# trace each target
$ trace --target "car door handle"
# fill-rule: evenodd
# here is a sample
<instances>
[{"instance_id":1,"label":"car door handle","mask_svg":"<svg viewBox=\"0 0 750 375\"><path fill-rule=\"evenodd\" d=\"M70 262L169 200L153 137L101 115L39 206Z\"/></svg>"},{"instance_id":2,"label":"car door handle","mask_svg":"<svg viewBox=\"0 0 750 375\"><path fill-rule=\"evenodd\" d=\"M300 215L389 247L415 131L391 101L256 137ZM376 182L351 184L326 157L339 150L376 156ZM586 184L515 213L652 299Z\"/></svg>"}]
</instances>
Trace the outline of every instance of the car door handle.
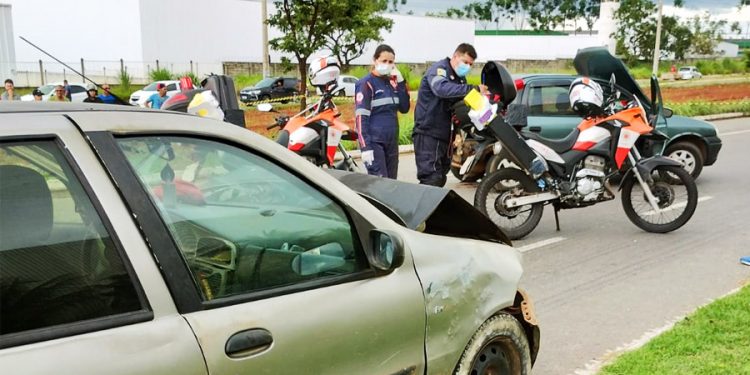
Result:
<instances>
[{"instance_id":1,"label":"car door handle","mask_svg":"<svg viewBox=\"0 0 750 375\"><path fill-rule=\"evenodd\" d=\"M533 132L537 133L541 132L542 128L539 126L533 126L529 127L529 129L532 133Z\"/></svg>"},{"instance_id":2,"label":"car door handle","mask_svg":"<svg viewBox=\"0 0 750 375\"><path fill-rule=\"evenodd\" d=\"M266 350L270 347L273 342L272 336L270 332L264 329L248 329L250 330L241 331L234 334L227 340L225 347L225 353L232 358L239 358L257 354Z\"/></svg>"}]
</instances>

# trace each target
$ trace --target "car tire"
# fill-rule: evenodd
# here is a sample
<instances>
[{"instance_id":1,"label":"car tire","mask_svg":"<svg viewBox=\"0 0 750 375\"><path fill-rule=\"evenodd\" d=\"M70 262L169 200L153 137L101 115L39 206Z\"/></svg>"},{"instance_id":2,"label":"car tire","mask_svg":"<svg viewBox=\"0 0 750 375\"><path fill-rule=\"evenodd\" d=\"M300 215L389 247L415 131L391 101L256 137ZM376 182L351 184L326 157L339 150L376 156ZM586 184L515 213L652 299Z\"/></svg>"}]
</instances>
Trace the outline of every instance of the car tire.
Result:
<instances>
[{"instance_id":1,"label":"car tire","mask_svg":"<svg viewBox=\"0 0 750 375\"><path fill-rule=\"evenodd\" d=\"M664 155L683 164L683 168L690 173L693 179L697 179L702 171L704 160L703 154L699 147L693 143L688 141L682 141L669 145L664 153Z\"/></svg>"},{"instance_id":2,"label":"car tire","mask_svg":"<svg viewBox=\"0 0 750 375\"><path fill-rule=\"evenodd\" d=\"M455 370L456 375L496 373L503 374L530 374L532 365L528 340L520 323L512 316L501 312L487 320L476 332L466 347Z\"/></svg>"},{"instance_id":3,"label":"car tire","mask_svg":"<svg viewBox=\"0 0 750 375\"><path fill-rule=\"evenodd\" d=\"M341 97L345 97L346 96L346 92L345 89L342 89L337 92L337 96Z\"/></svg>"},{"instance_id":4,"label":"car tire","mask_svg":"<svg viewBox=\"0 0 750 375\"><path fill-rule=\"evenodd\" d=\"M268 95L261 95L258 100L261 101L266 101L271 99L272 98Z\"/></svg>"}]
</instances>

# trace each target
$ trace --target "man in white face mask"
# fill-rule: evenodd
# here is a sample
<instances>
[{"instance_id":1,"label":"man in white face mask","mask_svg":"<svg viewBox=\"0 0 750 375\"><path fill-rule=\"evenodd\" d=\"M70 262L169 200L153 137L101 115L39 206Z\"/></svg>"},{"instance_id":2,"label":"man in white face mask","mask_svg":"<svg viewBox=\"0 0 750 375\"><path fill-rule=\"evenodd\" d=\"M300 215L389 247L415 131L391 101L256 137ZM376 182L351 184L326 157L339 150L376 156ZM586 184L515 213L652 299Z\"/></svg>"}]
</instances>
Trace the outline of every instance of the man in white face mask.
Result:
<instances>
[{"instance_id":1,"label":"man in white face mask","mask_svg":"<svg viewBox=\"0 0 750 375\"><path fill-rule=\"evenodd\" d=\"M457 48L452 56L439 61L432 65L427 71L420 84L415 112L415 122L412 136L417 167L417 176L421 184L443 187L445 184L450 166L449 146L451 139L451 108L454 103L460 100L475 87L466 83L466 76L471 69L477 56L476 50L470 44L462 43ZM483 94L487 94L487 86L480 85L476 87Z\"/></svg>"},{"instance_id":2,"label":"man in white face mask","mask_svg":"<svg viewBox=\"0 0 750 375\"><path fill-rule=\"evenodd\" d=\"M358 81L356 85L355 102L356 129L359 134L359 145L362 152L362 160L369 174L396 179L398 167L398 121L397 112L408 113L410 106L410 99L409 92L402 74L395 65L395 53L390 46L384 44L377 47L373 59L373 69L369 74Z\"/></svg>"}]
</instances>

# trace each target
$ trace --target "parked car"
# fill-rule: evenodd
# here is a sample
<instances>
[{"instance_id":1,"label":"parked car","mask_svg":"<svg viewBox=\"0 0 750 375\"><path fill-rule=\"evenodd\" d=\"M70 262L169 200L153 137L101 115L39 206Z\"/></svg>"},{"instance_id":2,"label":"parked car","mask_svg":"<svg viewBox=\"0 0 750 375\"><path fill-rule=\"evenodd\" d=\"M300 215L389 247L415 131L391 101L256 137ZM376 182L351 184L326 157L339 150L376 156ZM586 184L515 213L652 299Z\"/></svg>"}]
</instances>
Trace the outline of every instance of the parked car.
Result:
<instances>
[{"instance_id":1,"label":"parked car","mask_svg":"<svg viewBox=\"0 0 750 375\"><path fill-rule=\"evenodd\" d=\"M353 97L355 94L355 86L358 78L354 76L344 75L340 75L337 81L337 89L333 92L338 96L346 96ZM318 95L322 95L321 89L317 88L316 90Z\"/></svg>"},{"instance_id":2,"label":"parked car","mask_svg":"<svg viewBox=\"0 0 750 375\"><path fill-rule=\"evenodd\" d=\"M87 88L85 84L73 83L69 83L71 94L71 102L82 102L87 96ZM63 85L63 82L57 82L44 85L37 88L39 90L43 93L42 100L46 101L55 94L53 89L58 85ZM34 98L32 94L26 94L21 97L21 101L34 101Z\"/></svg>"},{"instance_id":3,"label":"parked car","mask_svg":"<svg viewBox=\"0 0 750 375\"><path fill-rule=\"evenodd\" d=\"M281 103L287 103L293 97L299 95L299 79L290 77L269 77L263 79L255 85L246 87L240 90L240 101L246 104L264 100L285 98Z\"/></svg>"},{"instance_id":4,"label":"parked car","mask_svg":"<svg viewBox=\"0 0 750 375\"><path fill-rule=\"evenodd\" d=\"M154 94L158 93L157 86L160 82L161 83L165 84L167 88L167 96L171 96L179 92L180 92L180 82L177 80L165 80L161 81L156 81L149 84L140 90L136 91L130 95L129 101L131 105L136 105L140 107L146 107L146 101Z\"/></svg>"},{"instance_id":5,"label":"parked car","mask_svg":"<svg viewBox=\"0 0 750 375\"><path fill-rule=\"evenodd\" d=\"M702 78L702 75L698 68L694 66L684 66L679 68L678 73L680 79L687 80L697 78Z\"/></svg>"},{"instance_id":6,"label":"parked car","mask_svg":"<svg viewBox=\"0 0 750 375\"><path fill-rule=\"evenodd\" d=\"M359 174L334 177L270 140L238 126L186 114L133 107L92 104L0 102L0 216L0 367L7 373L36 373L106 374L312 373L342 374L485 373L485 368L505 368L514 373L529 373L539 346L539 331L527 295L517 289L522 272L519 252L505 243L504 235L453 191L390 181ZM392 187L410 190L409 195L392 193ZM447 202L459 209L440 209ZM347 187L346 183L362 190L362 195Z\"/></svg>"},{"instance_id":7,"label":"parked car","mask_svg":"<svg viewBox=\"0 0 750 375\"><path fill-rule=\"evenodd\" d=\"M569 86L576 77L571 75L524 75L515 80L518 93L515 103L527 104L529 113L527 131L535 132L546 138L557 139L564 138L581 122L581 118L572 111L569 100ZM664 154L683 163L684 167L695 179L699 176L703 167L713 165L717 159L722 143L714 126L707 122L684 116L672 115L668 118L660 117L656 128L669 137ZM617 76L617 86L623 95L630 96L636 95L643 104L648 106L650 102L634 80ZM648 155L661 152L661 145L643 143L638 145L642 153ZM604 90L609 90L609 82L599 81Z\"/></svg>"}]
</instances>

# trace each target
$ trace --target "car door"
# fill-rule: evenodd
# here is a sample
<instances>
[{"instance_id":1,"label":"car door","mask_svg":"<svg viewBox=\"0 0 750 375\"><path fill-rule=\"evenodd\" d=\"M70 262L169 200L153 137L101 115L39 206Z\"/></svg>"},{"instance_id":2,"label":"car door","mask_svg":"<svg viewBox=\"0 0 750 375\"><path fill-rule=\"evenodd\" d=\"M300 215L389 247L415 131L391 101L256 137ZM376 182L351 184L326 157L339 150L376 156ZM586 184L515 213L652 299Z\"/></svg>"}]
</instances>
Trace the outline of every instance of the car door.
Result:
<instances>
[{"instance_id":1,"label":"car door","mask_svg":"<svg viewBox=\"0 0 750 375\"><path fill-rule=\"evenodd\" d=\"M70 85L71 95L71 101L76 102L82 102L87 96L86 87L82 85L78 85L74 84Z\"/></svg>"},{"instance_id":2,"label":"car door","mask_svg":"<svg viewBox=\"0 0 750 375\"><path fill-rule=\"evenodd\" d=\"M198 338L210 372L266 374L292 373L363 374L422 373L424 368L425 313L422 291L410 258L401 267L386 275L376 273L369 265L365 238L371 226L354 209L287 167L257 154L245 146L223 140L188 136L130 135L117 137L102 133L90 135L98 149L120 149L124 159L105 160L129 201L136 207L135 214L151 243L166 253L159 258L178 266L167 277L173 291L181 301L178 305Z\"/></svg>"},{"instance_id":3,"label":"car door","mask_svg":"<svg viewBox=\"0 0 750 375\"><path fill-rule=\"evenodd\" d=\"M522 103L528 105L528 125L524 130L538 133L546 138L554 139L565 138L582 120L575 114L570 107L568 91L572 80L559 78L549 79L544 79L537 79L527 82L521 97Z\"/></svg>"},{"instance_id":4,"label":"car door","mask_svg":"<svg viewBox=\"0 0 750 375\"><path fill-rule=\"evenodd\" d=\"M187 322L177 313L152 257L125 207L89 146L74 125L62 115L24 114L0 114L3 125L0 129L0 366L4 373L43 374L137 374L170 373L205 374L206 370L199 346Z\"/></svg>"}]
</instances>

